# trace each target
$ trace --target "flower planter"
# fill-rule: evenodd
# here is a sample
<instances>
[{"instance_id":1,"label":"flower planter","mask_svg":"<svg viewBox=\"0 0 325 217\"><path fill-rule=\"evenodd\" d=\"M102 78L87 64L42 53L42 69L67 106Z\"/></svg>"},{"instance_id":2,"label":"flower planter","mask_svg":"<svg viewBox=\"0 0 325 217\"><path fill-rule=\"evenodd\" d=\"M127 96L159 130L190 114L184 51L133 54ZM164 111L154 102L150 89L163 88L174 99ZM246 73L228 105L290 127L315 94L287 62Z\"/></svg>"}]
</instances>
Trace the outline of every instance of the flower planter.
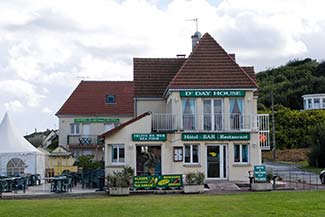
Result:
<instances>
[{"instance_id":1,"label":"flower planter","mask_svg":"<svg viewBox=\"0 0 325 217\"><path fill-rule=\"evenodd\" d=\"M109 188L109 194L113 196L125 196L130 194L130 188L128 187L113 187Z\"/></svg>"},{"instance_id":2,"label":"flower planter","mask_svg":"<svg viewBox=\"0 0 325 217\"><path fill-rule=\"evenodd\" d=\"M204 185L184 185L184 193L200 193L204 192Z\"/></svg>"}]
</instances>

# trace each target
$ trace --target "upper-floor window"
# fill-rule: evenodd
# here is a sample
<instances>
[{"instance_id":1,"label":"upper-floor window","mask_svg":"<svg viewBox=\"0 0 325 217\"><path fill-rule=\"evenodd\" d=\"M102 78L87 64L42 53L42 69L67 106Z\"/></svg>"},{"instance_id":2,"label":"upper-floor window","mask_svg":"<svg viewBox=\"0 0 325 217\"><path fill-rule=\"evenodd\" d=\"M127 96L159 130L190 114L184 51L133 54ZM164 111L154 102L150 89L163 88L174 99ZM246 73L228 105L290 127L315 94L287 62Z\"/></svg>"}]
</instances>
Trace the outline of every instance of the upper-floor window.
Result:
<instances>
[{"instance_id":1,"label":"upper-floor window","mask_svg":"<svg viewBox=\"0 0 325 217\"><path fill-rule=\"evenodd\" d=\"M242 129L243 127L243 99L241 98L232 98L229 100L230 108L230 128L235 130Z\"/></svg>"},{"instance_id":2,"label":"upper-floor window","mask_svg":"<svg viewBox=\"0 0 325 217\"><path fill-rule=\"evenodd\" d=\"M79 135L80 133L80 124L78 123L74 123L70 124L70 134L75 135Z\"/></svg>"},{"instance_id":3,"label":"upper-floor window","mask_svg":"<svg viewBox=\"0 0 325 217\"><path fill-rule=\"evenodd\" d=\"M112 104L116 103L116 95L107 94L106 97L106 103L108 104Z\"/></svg>"},{"instance_id":4,"label":"upper-floor window","mask_svg":"<svg viewBox=\"0 0 325 217\"><path fill-rule=\"evenodd\" d=\"M203 100L203 116L204 116L203 120L203 124L204 130L209 130L207 131L213 130L211 131L222 130L223 128L223 100L221 99L212 99L214 100L208 99L210 100Z\"/></svg>"},{"instance_id":5,"label":"upper-floor window","mask_svg":"<svg viewBox=\"0 0 325 217\"><path fill-rule=\"evenodd\" d=\"M196 128L196 115L195 117L196 111L196 100L194 99L188 98L184 98L186 99L182 99L182 104L183 122L183 129L186 130L195 130Z\"/></svg>"}]
</instances>

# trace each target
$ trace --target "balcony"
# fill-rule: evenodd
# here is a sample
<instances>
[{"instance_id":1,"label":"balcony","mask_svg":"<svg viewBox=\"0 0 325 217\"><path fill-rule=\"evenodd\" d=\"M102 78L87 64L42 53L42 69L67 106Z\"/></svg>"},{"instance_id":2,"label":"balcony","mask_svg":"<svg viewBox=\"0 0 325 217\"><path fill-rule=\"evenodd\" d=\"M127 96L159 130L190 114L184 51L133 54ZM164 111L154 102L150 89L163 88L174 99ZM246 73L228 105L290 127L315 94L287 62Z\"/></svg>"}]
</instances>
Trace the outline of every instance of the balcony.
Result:
<instances>
[{"instance_id":1,"label":"balcony","mask_svg":"<svg viewBox=\"0 0 325 217\"><path fill-rule=\"evenodd\" d=\"M259 143L262 150L270 150L269 125L269 114L252 114L248 115L244 114L228 114L222 113L214 114L210 114L198 115L199 114L178 116L174 114L152 114L152 131L157 132L172 132L180 130L180 131L193 132L254 132L259 133Z\"/></svg>"},{"instance_id":2,"label":"balcony","mask_svg":"<svg viewBox=\"0 0 325 217\"><path fill-rule=\"evenodd\" d=\"M152 131L163 131L170 132L179 130L186 131L211 131L215 132L236 131L258 131L258 115L227 114L223 113L224 114L213 114L215 115L208 114L200 115L196 114L192 115L184 115L181 117L177 116L174 114L152 114Z\"/></svg>"},{"instance_id":3,"label":"balcony","mask_svg":"<svg viewBox=\"0 0 325 217\"><path fill-rule=\"evenodd\" d=\"M99 135L68 135L67 138L67 145L68 143L69 147L80 148L89 148L93 147L95 148L99 145L103 145L103 141L97 136Z\"/></svg>"}]
</instances>

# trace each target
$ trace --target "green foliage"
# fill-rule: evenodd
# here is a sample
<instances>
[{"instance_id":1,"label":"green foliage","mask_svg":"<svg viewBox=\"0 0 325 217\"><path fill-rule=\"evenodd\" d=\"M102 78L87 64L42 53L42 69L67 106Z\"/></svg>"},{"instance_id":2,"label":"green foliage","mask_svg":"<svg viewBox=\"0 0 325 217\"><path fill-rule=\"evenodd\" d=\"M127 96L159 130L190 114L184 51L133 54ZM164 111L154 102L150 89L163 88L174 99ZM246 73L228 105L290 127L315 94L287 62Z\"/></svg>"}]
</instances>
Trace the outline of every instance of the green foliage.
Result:
<instances>
[{"instance_id":1,"label":"green foliage","mask_svg":"<svg viewBox=\"0 0 325 217\"><path fill-rule=\"evenodd\" d=\"M318 125L314 127L311 131L311 141L312 143L311 150L308 156L309 165L312 166L320 168L320 167L323 168L325 167L325 123L320 124L322 125Z\"/></svg>"},{"instance_id":2,"label":"green foliage","mask_svg":"<svg viewBox=\"0 0 325 217\"><path fill-rule=\"evenodd\" d=\"M110 175L107 177L108 181L109 187L129 187L131 182L131 180L134 174L134 169L129 166L122 168L122 171L115 171L114 170L113 175Z\"/></svg>"},{"instance_id":3,"label":"green foliage","mask_svg":"<svg viewBox=\"0 0 325 217\"><path fill-rule=\"evenodd\" d=\"M187 184L192 185L200 185L204 184L205 177L204 173L200 172L193 172L191 173L187 173L185 177L186 181Z\"/></svg>"},{"instance_id":4,"label":"green foliage","mask_svg":"<svg viewBox=\"0 0 325 217\"><path fill-rule=\"evenodd\" d=\"M259 108L262 108L262 104L267 108L271 108L271 92L273 89L274 95L274 100L275 104L278 104L289 108L298 110L303 108L303 104L302 95L307 94L316 93L320 93L325 92L325 63L323 62L319 64L315 60L311 60L309 57L304 60L294 60L283 66L257 73L256 75L259 86Z\"/></svg>"},{"instance_id":5,"label":"green foliage","mask_svg":"<svg viewBox=\"0 0 325 217\"><path fill-rule=\"evenodd\" d=\"M82 167L83 169L83 171L95 169L103 169L104 167L104 162L102 161L95 161L93 160L94 156L92 155L82 155L84 156L79 156L77 160L74 164L75 166Z\"/></svg>"},{"instance_id":6,"label":"green foliage","mask_svg":"<svg viewBox=\"0 0 325 217\"><path fill-rule=\"evenodd\" d=\"M276 139L277 147L281 149L284 148L306 148L310 147L313 143L314 135L312 134L313 130L324 123L325 123L325 110L312 110L304 111L292 110L288 108L281 106L275 106L275 117ZM269 111L266 112L269 113Z\"/></svg>"}]
</instances>

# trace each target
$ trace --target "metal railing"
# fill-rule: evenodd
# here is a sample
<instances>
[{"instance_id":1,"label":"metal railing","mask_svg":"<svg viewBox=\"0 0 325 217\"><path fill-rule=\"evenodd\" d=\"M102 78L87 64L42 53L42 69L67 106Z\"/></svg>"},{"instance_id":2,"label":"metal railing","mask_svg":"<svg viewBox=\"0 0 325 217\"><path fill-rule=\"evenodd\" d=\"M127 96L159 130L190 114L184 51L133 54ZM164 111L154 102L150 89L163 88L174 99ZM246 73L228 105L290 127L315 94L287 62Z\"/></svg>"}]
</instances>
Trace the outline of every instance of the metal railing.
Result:
<instances>
[{"instance_id":1,"label":"metal railing","mask_svg":"<svg viewBox=\"0 0 325 217\"><path fill-rule=\"evenodd\" d=\"M312 172L305 171L291 170L268 170L268 174L269 173L276 177L275 179L274 188L277 189L325 189L325 185L321 182L319 175Z\"/></svg>"},{"instance_id":2,"label":"metal railing","mask_svg":"<svg viewBox=\"0 0 325 217\"><path fill-rule=\"evenodd\" d=\"M164 113L166 114L152 114L152 127L153 131L174 131L178 130L191 131L218 131L222 132L229 131L258 131L258 115L254 114L248 114L250 115L233 113L231 114L227 113L205 114L183 114L182 116L178 116L174 114Z\"/></svg>"},{"instance_id":3,"label":"metal railing","mask_svg":"<svg viewBox=\"0 0 325 217\"><path fill-rule=\"evenodd\" d=\"M102 140L99 139L98 135L68 135L67 138L67 144L70 145L91 146L89 145L100 145L102 144Z\"/></svg>"},{"instance_id":4,"label":"metal railing","mask_svg":"<svg viewBox=\"0 0 325 217\"><path fill-rule=\"evenodd\" d=\"M258 125L259 139L259 143L262 150L270 150L270 139L269 122L269 114L258 114Z\"/></svg>"}]
</instances>

